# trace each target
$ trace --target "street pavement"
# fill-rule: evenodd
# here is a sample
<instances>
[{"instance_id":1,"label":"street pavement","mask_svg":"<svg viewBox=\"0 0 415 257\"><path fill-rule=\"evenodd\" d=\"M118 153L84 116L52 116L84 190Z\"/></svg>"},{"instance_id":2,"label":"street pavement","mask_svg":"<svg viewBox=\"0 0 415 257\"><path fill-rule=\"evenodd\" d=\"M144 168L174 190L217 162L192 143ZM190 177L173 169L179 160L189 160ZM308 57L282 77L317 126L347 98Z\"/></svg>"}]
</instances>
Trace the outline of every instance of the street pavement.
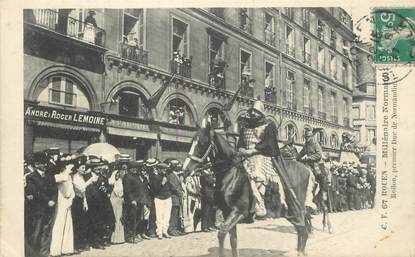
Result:
<instances>
[{"instance_id":1,"label":"street pavement","mask_svg":"<svg viewBox=\"0 0 415 257\"><path fill-rule=\"evenodd\" d=\"M360 256L364 257L371 256L396 256L390 248L383 244L390 236L385 236L379 225L379 216L376 210L361 210L329 214L334 228L332 235L322 229L322 215L313 216L314 231L309 240L306 248L308 256ZM104 257L108 256L115 257L141 256L150 257L212 257L217 256L218 247L217 238L217 232L197 232L170 239L157 240L159 239L147 240L137 244L128 244L114 245L104 250L92 250L76 256L82 257ZM297 238L294 227L283 218L257 221L252 224L238 224L238 244L240 257L260 257L296 256L296 244ZM227 256L231 256L229 237L227 237L225 246Z\"/></svg>"}]
</instances>

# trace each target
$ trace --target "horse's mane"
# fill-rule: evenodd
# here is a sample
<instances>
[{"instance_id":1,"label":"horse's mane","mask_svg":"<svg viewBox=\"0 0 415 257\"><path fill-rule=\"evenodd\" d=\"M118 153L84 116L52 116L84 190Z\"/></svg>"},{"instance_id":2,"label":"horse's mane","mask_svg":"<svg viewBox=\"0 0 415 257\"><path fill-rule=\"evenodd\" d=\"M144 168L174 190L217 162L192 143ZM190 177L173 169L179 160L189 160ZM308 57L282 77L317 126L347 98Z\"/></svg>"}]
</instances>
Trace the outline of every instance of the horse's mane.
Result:
<instances>
[{"instance_id":1,"label":"horse's mane","mask_svg":"<svg viewBox=\"0 0 415 257\"><path fill-rule=\"evenodd\" d=\"M219 144L219 147L221 151L225 158L230 159L231 159L235 156L236 152L236 150L230 144L226 138L225 133L223 133L215 132L214 134L216 138L216 143Z\"/></svg>"}]
</instances>

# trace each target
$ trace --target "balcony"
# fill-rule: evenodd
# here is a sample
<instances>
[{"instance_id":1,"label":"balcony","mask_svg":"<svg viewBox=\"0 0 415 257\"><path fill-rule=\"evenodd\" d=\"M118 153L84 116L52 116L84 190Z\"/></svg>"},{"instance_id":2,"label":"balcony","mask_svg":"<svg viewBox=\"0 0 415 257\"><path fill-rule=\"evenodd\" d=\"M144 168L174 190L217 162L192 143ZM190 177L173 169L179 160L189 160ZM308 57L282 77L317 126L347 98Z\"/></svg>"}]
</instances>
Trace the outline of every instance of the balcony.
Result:
<instances>
[{"instance_id":1,"label":"balcony","mask_svg":"<svg viewBox=\"0 0 415 257\"><path fill-rule=\"evenodd\" d=\"M273 46L276 46L276 33L268 29L265 29L265 43Z\"/></svg>"},{"instance_id":2,"label":"balcony","mask_svg":"<svg viewBox=\"0 0 415 257\"><path fill-rule=\"evenodd\" d=\"M276 92L276 88L272 86L266 86L264 90L264 100L267 102L272 104L276 104L276 97L277 93Z\"/></svg>"},{"instance_id":3,"label":"balcony","mask_svg":"<svg viewBox=\"0 0 415 257\"><path fill-rule=\"evenodd\" d=\"M337 124L338 122L338 116L334 115L332 115L331 114L330 119L332 122Z\"/></svg>"},{"instance_id":4,"label":"balcony","mask_svg":"<svg viewBox=\"0 0 415 257\"><path fill-rule=\"evenodd\" d=\"M285 47L286 53L286 54L291 55L289 56L295 57L295 48L290 44L286 44L286 49Z\"/></svg>"},{"instance_id":5,"label":"balcony","mask_svg":"<svg viewBox=\"0 0 415 257\"><path fill-rule=\"evenodd\" d=\"M324 112L319 111L318 114L318 118L324 120L326 120L326 113Z\"/></svg>"},{"instance_id":6,"label":"balcony","mask_svg":"<svg viewBox=\"0 0 415 257\"><path fill-rule=\"evenodd\" d=\"M210 86L215 88L218 89L224 90L225 88L225 72L220 72L216 73L210 73L208 77L209 83Z\"/></svg>"},{"instance_id":7,"label":"balcony","mask_svg":"<svg viewBox=\"0 0 415 257\"><path fill-rule=\"evenodd\" d=\"M121 43L120 45L121 53L120 53L122 58L124 58L133 61L143 64L147 65L148 63L148 52L136 46L127 44L125 43Z\"/></svg>"},{"instance_id":8,"label":"balcony","mask_svg":"<svg viewBox=\"0 0 415 257\"><path fill-rule=\"evenodd\" d=\"M343 125L349 127L350 127L350 122L349 118L345 117L344 119L343 117Z\"/></svg>"},{"instance_id":9,"label":"balcony","mask_svg":"<svg viewBox=\"0 0 415 257\"><path fill-rule=\"evenodd\" d=\"M303 62L308 65L311 66L311 57L310 53L303 51Z\"/></svg>"},{"instance_id":10,"label":"balcony","mask_svg":"<svg viewBox=\"0 0 415 257\"><path fill-rule=\"evenodd\" d=\"M247 85L243 85L240 92L241 96L250 97L252 98L254 95L254 88L251 86Z\"/></svg>"},{"instance_id":11,"label":"balcony","mask_svg":"<svg viewBox=\"0 0 415 257\"><path fill-rule=\"evenodd\" d=\"M170 69L173 74L176 74L184 77L191 78L191 73L192 65L191 67L192 58L188 58L177 56L172 60L170 60Z\"/></svg>"},{"instance_id":12,"label":"balcony","mask_svg":"<svg viewBox=\"0 0 415 257\"><path fill-rule=\"evenodd\" d=\"M31 23L38 26L65 36L91 44L103 47L105 46L105 30L94 25L93 24L78 20L68 16L68 14L60 13L50 9L33 9L33 15L25 15L25 22Z\"/></svg>"},{"instance_id":13,"label":"balcony","mask_svg":"<svg viewBox=\"0 0 415 257\"><path fill-rule=\"evenodd\" d=\"M312 116L314 111L315 110L311 107L304 106L304 113L307 115Z\"/></svg>"}]
</instances>

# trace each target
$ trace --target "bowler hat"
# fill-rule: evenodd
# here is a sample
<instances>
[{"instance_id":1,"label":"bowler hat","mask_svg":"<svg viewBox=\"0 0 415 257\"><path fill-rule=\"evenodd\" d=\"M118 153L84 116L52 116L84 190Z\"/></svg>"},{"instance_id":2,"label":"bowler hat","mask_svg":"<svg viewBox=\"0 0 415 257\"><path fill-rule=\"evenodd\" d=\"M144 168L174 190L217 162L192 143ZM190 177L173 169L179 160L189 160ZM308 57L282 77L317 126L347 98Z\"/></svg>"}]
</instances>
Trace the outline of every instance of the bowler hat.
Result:
<instances>
[{"instance_id":1,"label":"bowler hat","mask_svg":"<svg viewBox=\"0 0 415 257\"><path fill-rule=\"evenodd\" d=\"M90 159L87 163L88 166L91 167L96 167L102 165L102 164L101 160L97 158L92 158L94 159Z\"/></svg>"}]
</instances>

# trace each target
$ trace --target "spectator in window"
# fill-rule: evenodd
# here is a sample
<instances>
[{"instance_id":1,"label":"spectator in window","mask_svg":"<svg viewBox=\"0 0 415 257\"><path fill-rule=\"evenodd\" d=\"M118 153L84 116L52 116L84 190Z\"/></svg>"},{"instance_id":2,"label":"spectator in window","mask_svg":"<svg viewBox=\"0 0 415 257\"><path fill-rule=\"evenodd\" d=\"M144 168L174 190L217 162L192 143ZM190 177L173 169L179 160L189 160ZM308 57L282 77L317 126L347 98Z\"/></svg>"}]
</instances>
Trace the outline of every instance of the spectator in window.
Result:
<instances>
[{"instance_id":1,"label":"spectator in window","mask_svg":"<svg viewBox=\"0 0 415 257\"><path fill-rule=\"evenodd\" d=\"M169 224L170 215L172 206L171 193L171 186L168 180L166 170L168 167L168 165L164 163L158 163L156 167L150 175L150 188L153 195L155 199L154 200L156 216L156 223L157 227L156 231L158 239L171 238L168 234L167 231Z\"/></svg>"},{"instance_id":2,"label":"spectator in window","mask_svg":"<svg viewBox=\"0 0 415 257\"><path fill-rule=\"evenodd\" d=\"M173 105L170 107L169 116L169 123L174 124L177 122L177 109L175 105Z\"/></svg>"},{"instance_id":3,"label":"spectator in window","mask_svg":"<svg viewBox=\"0 0 415 257\"><path fill-rule=\"evenodd\" d=\"M88 13L88 15L85 19L84 34L84 40L85 40L91 43L95 43L95 40L97 24L95 19L94 17L96 14L96 12L92 10L91 9Z\"/></svg>"},{"instance_id":4,"label":"spectator in window","mask_svg":"<svg viewBox=\"0 0 415 257\"><path fill-rule=\"evenodd\" d=\"M185 121L185 112L184 107L180 107L178 110L178 120L180 125L184 125Z\"/></svg>"}]
</instances>

